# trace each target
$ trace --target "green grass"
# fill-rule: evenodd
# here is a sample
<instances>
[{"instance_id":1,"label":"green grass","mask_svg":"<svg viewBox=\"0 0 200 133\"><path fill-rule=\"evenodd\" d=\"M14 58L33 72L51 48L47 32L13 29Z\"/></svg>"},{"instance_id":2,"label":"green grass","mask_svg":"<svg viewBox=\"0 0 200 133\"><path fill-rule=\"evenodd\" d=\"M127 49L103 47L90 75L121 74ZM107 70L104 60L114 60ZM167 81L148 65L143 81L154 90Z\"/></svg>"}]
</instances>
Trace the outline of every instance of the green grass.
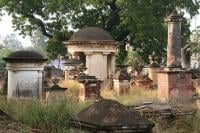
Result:
<instances>
[{"instance_id":1,"label":"green grass","mask_svg":"<svg viewBox=\"0 0 200 133\"><path fill-rule=\"evenodd\" d=\"M197 110L197 113L193 116L183 116L175 117L170 119L166 119L157 117L151 118L147 118L149 119L155 123L155 127L153 129L153 133L200 133L200 125L199 127L200 119L200 111ZM130 92L130 94L126 95L117 95L114 91L107 89L103 90L102 89L101 93L104 98L112 99L116 100L125 105L135 105L139 104L143 102L150 101L156 103L160 103L160 102L157 98L157 90L155 89L151 90L143 89L135 89ZM194 107L194 103L183 103L173 102L168 104L175 106L179 106L184 107L182 110L187 112L195 109Z\"/></svg>"},{"instance_id":2,"label":"green grass","mask_svg":"<svg viewBox=\"0 0 200 133\"><path fill-rule=\"evenodd\" d=\"M26 124L31 127L35 129L39 129L43 132L53 133L56 132L63 132L68 130L69 128L69 119L73 118L79 111L91 104L88 102L82 103L78 103L74 100L72 98L62 99L56 101L52 104L50 104L46 105L46 104L40 101L25 101L7 100L3 97L1 97L0 100L0 109L7 113L8 114L15 119L20 121L21 122Z\"/></svg>"},{"instance_id":3,"label":"green grass","mask_svg":"<svg viewBox=\"0 0 200 133\"><path fill-rule=\"evenodd\" d=\"M43 132L54 133L62 133L69 132L69 119L76 116L77 113L84 108L89 106L93 102L86 102L78 103L77 100L72 97L69 97L65 99L62 99L46 104L46 102L36 101L8 100L4 97L0 97L0 109L8 114L15 119L19 120L20 122L24 123L33 128L39 129ZM149 119L156 123L154 130L153 128L153 133L200 133L200 125L199 127L200 119L200 111L196 111L198 112L193 116L180 117L176 117L172 119L163 119L156 117ZM101 92L104 98L114 99L125 105L135 105L142 102L147 101L160 102L156 98L156 90L147 90L141 89L139 90L137 89L133 91L128 95L124 95L120 96L115 94L114 92L109 90L105 90ZM185 107L190 108L189 106L184 104Z\"/></svg>"},{"instance_id":4,"label":"green grass","mask_svg":"<svg viewBox=\"0 0 200 133\"><path fill-rule=\"evenodd\" d=\"M143 102L149 101L154 102L158 102L157 95L157 90L154 89L154 90L137 89L132 90L130 93L131 94L123 95L117 95L113 90L103 89L105 90L101 91L101 95L105 98L116 100L121 103L125 105L135 105L140 103Z\"/></svg>"}]
</instances>

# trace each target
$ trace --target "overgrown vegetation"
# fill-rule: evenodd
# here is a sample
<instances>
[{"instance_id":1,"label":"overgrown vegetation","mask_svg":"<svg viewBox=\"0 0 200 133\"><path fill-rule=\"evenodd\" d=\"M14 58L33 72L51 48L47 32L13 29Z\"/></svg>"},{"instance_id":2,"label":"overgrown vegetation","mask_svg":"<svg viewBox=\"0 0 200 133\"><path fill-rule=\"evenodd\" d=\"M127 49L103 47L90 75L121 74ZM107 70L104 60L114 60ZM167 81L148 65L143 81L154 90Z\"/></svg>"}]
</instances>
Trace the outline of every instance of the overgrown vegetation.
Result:
<instances>
[{"instance_id":1,"label":"overgrown vegetation","mask_svg":"<svg viewBox=\"0 0 200 133\"><path fill-rule=\"evenodd\" d=\"M64 80L61 80L59 83L59 85L63 87L68 88L68 92L67 90L68 95L73 96L76 98L78 98L80 89L80 83L79 85L78 81L72 80L66 80L68 81Z\"/></svg>"},{"instance_id":2,"label":"overgrown vegetation","mask_svg":"<svg viewBox=\"0 0 200 133\"><path fill-rule=\"evenodd\" d=\"M20 121L21 122L26 124L34 129L38 129L42 131L42 132L55 133L60 132L65 133L63 132L68 132L69 126L69 119L75 117L78 112L89 105L89 102L82 103L78 103L72 98L61 99L57 101L56 102L55 100L53 104L47 104L40 101L22 101L10 100L6 100L5 97L0 97L0 109L2 110L15 119Z\"/></svg>"},{"instance_id":3,"label":"overgrown vegetation","mask_svg":"<svg viewBox=\"0 0 200 133\"><path fill-rule=\"evenodd\" d=\"M21 122L26 124L31 127L35 129L39 129L43 132L54 133L62 133L69 132L69 125L68 123L70 118L75 117L78 112L92 103L90 102L78 103L77 100L71 97L65 99L61 99L56 101L52 104L48 104L44 102L38 101L24 101L8 100L4 97L0 96L0 109L8 114L15 119L19 120ZM169 119L156 117L148 118L156 124L153 130L153 133L199 133L200 131L199 122L200 124L200 111L196 111L198 112L193 116L186 116L172 117ZM109 98L114 99L126 105L136 105L144 101L148 101L159 102L156 98L156 90L134 89L136 90L132 90L130 94L121 96L117 95L110 90L103 90L101 94L105 98Z\"/></svg>"},{"instance_id":4,"label":"overgrown vegetation","mask_svg":"<svg viewBox=\"0 0 200 133\"><path fill-rule=\"evenodd\" d=\"M196 111L198 112L194 115L192 116L180 116L167 118L163 118L155 116L155 117L147 118L149 119L155 123L155 127L153 129L153 133L198 133L200 132L200 128L198 123L200 123L200 111ZM106 90L101 91L101 95L105 98L113 99L118 101L123 104L128 105L137 105L143 102L149 102L160 103L160 102L157 98L157 90L155 89L152 90L138 89L135 88L131 90L130 94L126 95L118 95L112 90L104 89ZM174 102L169 104L176 106L182 106L184 107L184 111L189 111L194 109L193 104L180 103L176 103Z\"/></svg>"},{"instance_id":5,"label":"overgrown vegetation","mask_svg":"<svg viewBox=\"0 0 200 133\"><path fill-rule=\"evenodd\" d=\"M155 90L151 90L137 89L132 89L130 93L131 94L123 95L117 95L113 90L105 89L101 91L101 96L105 98L116 100L121 103L125 105L134 105L138 104L142 102L149 101L155 102L159 101L157 99L157 90L153 89Z\"/></svg>"}]
</instances>

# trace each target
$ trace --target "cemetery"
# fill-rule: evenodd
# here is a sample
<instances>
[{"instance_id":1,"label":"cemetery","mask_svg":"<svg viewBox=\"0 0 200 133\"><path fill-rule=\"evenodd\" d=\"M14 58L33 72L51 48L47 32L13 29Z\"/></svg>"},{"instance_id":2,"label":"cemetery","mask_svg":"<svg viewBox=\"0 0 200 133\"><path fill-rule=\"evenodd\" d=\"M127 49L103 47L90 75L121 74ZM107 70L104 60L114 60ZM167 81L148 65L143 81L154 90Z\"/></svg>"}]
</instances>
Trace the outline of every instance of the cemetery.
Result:
<instances>
[{"instance_id":1,"label":"cemetery","mask_svg":"<svg viewBox=\"0 0 200 133\"><path fill-rule=\"evenodd\" d=\"M77 2L62 1L63 3L49 1L49 3L38 1L27 3L23 1L15 2L11 0L9 4L2 2L2 9L12 15L15 28L25 34L30 34L34 48L21 49L15 44L17 40L11 41L14 49L10 50L6 45L0 45L0 52L5 52L1 58L0 63L0 133L94 133L200 133L200 87L200 33L197 26L194 33L189 31L189 25L184 17L184 11L191 9L186 2L181 6L177 2L172 3L152 2L148 3L142 2L138 2L111 0L98 2L90 1L85 2L75 1ZM192 1L194 8L190 15L196 16L200 7L200 3ZM32 35L37 28L39 29L40 37ZM132 9L135 3L140 9ZM38 46L39 42L45 46ZM70 32L70 25L73 30ZM26 6L33 4L32 7ZM40 40L43 36L43 42ZM48 5L52 3L52 7ZM164 13L158 12L162 10Z\"/></svg>"}]
</instances>

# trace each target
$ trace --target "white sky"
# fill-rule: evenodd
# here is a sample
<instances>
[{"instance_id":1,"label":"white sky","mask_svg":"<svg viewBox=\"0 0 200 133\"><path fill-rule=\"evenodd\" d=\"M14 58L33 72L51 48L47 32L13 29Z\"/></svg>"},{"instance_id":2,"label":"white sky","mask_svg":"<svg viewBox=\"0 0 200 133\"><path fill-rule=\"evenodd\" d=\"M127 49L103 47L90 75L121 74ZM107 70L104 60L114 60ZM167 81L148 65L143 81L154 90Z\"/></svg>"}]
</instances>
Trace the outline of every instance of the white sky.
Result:
<instances>
[{"instance_id":1,"label":"white sky","mask_svg":"<svg viewBox=\"0 0 200 133\"><path fill-rule=\"evenodd\" d=\"M19 32L14 31L14 29L12 27L12 18L10 16L6 15L2 17L1 16L0 25L0 35L2 38L0 38L1 39L10 34L13 33L18 34ZM31 46L30 36L29 38L28 36L24 38L22 36L18 35L18 39L22 42L23 47L27 47ZM195 20L195 16L191 21L191 25L190 29L193 30L195 29L195 26L200 26L200 14L196 16L196 22Z\"/></svg>"},{"instance_id":2,"label":"white sky","mask_svg":"<svg viewBox=\"0 0 200 133\"><path fill-rule=\"evenodd\" d=\"M14 30L12 27L12 18L10 16L6 15L2 17L1 16L0 25L0 35L2 38L0 39L2 39L8 35L12 33L14 33L18 35L18 39L22 42L23 47L27 47L31 46L31 44L30 37L26 36L28 37L23 38L23 36L17 34L20 33L15 31Z\"/></svg>"}]
</instances>

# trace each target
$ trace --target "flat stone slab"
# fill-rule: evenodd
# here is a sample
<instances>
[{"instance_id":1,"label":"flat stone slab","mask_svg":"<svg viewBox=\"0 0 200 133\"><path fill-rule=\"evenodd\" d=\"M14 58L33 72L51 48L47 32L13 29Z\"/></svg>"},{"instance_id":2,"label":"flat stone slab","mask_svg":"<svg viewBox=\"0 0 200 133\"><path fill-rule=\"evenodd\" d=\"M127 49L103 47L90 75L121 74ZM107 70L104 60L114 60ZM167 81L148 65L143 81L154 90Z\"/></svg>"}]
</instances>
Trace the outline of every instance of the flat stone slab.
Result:
<instances>
[{"instance_id":1,"label":"flat stone slab","mask_svg":"<svg viewBox=\"0 0 200 133\"><path fill-rule=\"evenodd\" d=\"M167 104L159 104L151 102L146 102L132 108L137 111L141 114L147 116L158 116L165 117L178 116L182 116L191 115L195 114L196 111L192 110L194 111L189 110L191 111L186 111L185 112L184 107L180 106L174 106Z\"/></svg>"},{"instance_id":2,"label":"flat stone slab","mask_svg":"<svg viewBox=\"0 0 200 133\"><path fill-rule=\"evenodd\" d=\"M13 119L5 113L4 112L0 110L0 133L40 133L37 131L31 130L33 129L29 127L24 124L20 123L20 122Z\"/></svg>"}]
</instances>

